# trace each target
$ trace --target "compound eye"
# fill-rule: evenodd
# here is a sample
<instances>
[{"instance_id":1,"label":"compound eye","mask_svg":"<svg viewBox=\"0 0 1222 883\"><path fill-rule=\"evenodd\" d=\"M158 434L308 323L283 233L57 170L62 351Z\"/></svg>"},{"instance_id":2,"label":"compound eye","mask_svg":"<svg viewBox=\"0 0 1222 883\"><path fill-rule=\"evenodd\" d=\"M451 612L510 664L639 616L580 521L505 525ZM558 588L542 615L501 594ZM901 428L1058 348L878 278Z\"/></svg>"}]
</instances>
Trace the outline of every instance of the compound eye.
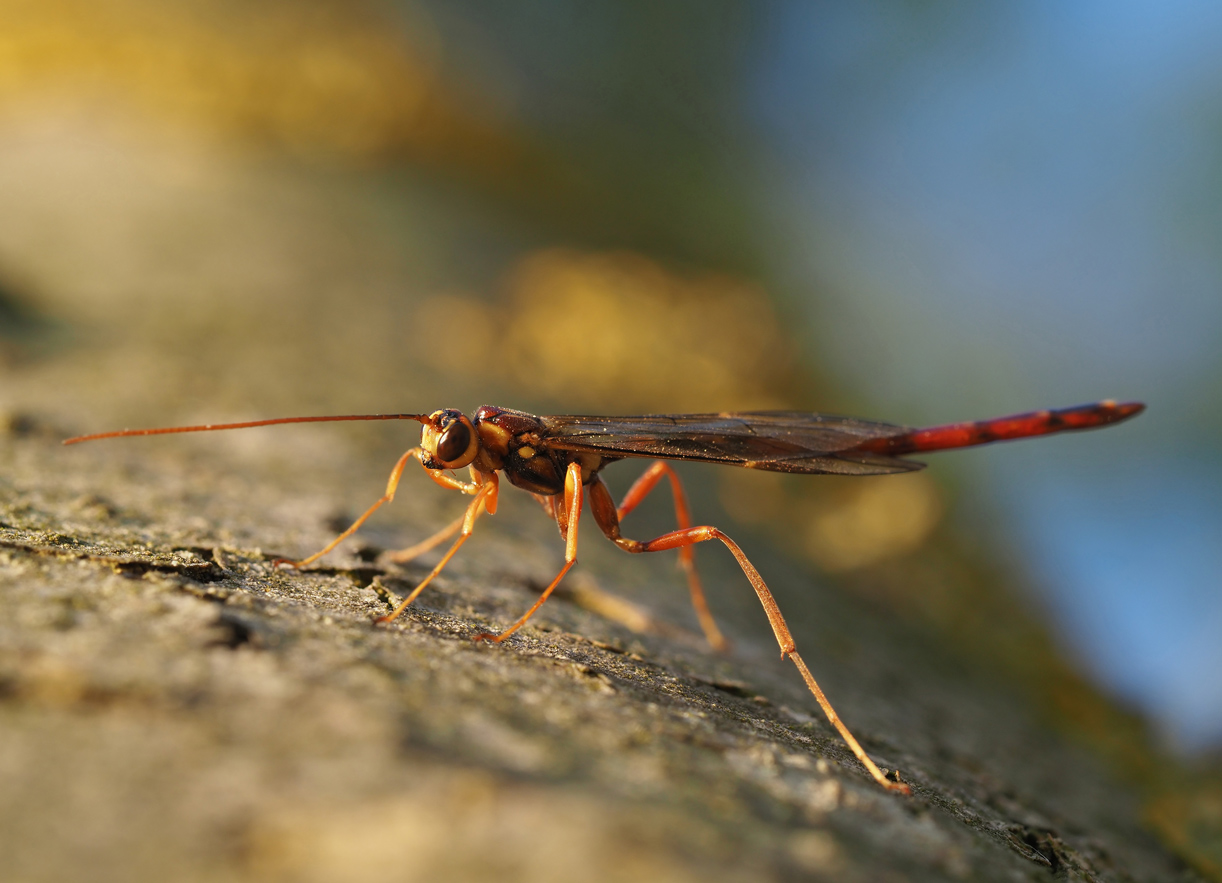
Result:
<instances>
[{"instance_id":1,"label":"compound eye","mask_svg":"<svg viewBox=\"0 0 1222 883\"><path fill-rule=\"evenodd\" d=\"M455 420L444 431L438 441L435 455L438 460L446 464L451 464L463 457L470 447L471 441L471 431L465 421Z\"/></svg>"}]
</instances>

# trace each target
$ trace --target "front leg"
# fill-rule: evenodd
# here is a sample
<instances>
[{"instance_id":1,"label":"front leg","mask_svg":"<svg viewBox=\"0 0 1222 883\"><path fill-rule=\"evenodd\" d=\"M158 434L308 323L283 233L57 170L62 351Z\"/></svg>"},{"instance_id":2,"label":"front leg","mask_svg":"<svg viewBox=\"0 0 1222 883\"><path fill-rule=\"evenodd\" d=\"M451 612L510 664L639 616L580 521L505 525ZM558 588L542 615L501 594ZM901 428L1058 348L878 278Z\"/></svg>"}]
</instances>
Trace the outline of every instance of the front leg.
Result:
<instances>
[{"instance_id":1,"label":"front leg","mask_svg":"<svg viewBox=\"0 0 1222 883\"><path fill-rule=\"evenodd\" d=\"M407 563L444 542L460 530L466 521L465 513L428 538L408 548L389 553L386 559L396 564ZM463 482L439 470L426 470L430 477L441 486L450 489L456 489L468 494L476 494L489 479L488 475L480 473L472 468L472 482ZM484 510L491 514L495 514L495 499L490 503L485 496Z\"/></svg>"},{"instance_id":2,"label":"front leg","mask_svg":"<svg viewBox=\"0 0 1222 883\"><path fill-rule=\"evenodd\" d=\"M407 462L412 458L421 459L421 449L417 447L409 450L398 460L390 475L384 495L376 501L348 528L321 550L301 560L277 559L273 562L274 566L285 565L297 568L306 566L330 552L341 542L350 536L382 505L393 500L399 482Z\"/></svg>"},{"instance_id":3,"label":"front leg","mask_svg":"<svg viewBox=\"0 0 1222 883\"><path fill-rule=\"evenodd\" d=\"M467 508L463 518L459 537L441 560L424 579L391 614L379 618L374 622L383 623L392 621L402 613L445 567L449 561L470 536L476 519L486 510L490 515L495 512L498 489L497 475L493 473L485 476L486 482L475 492L475 497Z\"/></svg>"}]
</instances>

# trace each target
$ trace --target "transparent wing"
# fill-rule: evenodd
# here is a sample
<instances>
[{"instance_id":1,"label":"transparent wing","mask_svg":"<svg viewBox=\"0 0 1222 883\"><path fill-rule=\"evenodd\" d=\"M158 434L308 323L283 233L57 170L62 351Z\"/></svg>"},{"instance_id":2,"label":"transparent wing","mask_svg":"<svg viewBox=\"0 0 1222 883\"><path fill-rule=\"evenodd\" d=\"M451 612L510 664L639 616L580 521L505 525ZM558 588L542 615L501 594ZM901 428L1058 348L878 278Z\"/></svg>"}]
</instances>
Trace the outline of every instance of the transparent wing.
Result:
<instances>
[{"instance_id":1,"label":"transparent wing","mask_svg":"<svg viewBox=\"0 0 1222 883\"><path fill-rule=\"evenodd\" d=\"M627 417L559 416L542 417L548 446L555 449L594 453L610 458L643 457L714 462L748 468L791 473L868 475L906 472L923 468L923 464L859 447L872 441L905 436L912 431L904 426L807 412L763 411L708 414L631 416Z\"/></svg>"}]
</instances>

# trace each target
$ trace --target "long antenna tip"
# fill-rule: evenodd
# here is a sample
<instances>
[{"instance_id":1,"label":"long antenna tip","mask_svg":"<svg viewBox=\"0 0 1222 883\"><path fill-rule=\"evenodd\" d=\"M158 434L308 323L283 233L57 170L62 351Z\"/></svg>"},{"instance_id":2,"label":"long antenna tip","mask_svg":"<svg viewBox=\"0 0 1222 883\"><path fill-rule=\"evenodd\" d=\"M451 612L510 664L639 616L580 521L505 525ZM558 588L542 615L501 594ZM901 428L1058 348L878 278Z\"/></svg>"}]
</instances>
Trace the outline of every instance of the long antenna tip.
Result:
<instances>
[{"instance_id":1,"label":"long antenna tip","mask_svg":"<svg viewBox=\"0 0 1222 883\"><path fill-rule=\"evenodd\" d=\"M427 414L371 414L365 415L322 416L280 418L232 423L213 424L116 431L78 436L64 440L62 444L69 445L81 442L113 438L241 429L286 424L326 422L360 421L411 420L423 423L427 421Z\"/></svg>"}]
</instances>

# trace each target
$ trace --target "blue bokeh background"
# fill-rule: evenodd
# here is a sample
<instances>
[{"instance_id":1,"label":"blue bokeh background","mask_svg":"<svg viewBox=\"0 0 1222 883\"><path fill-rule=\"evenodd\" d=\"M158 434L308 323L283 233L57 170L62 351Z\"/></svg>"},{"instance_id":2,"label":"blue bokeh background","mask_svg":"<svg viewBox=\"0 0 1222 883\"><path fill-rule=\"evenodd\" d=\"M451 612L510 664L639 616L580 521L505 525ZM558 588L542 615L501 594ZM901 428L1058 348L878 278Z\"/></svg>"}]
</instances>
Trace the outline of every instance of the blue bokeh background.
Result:
<instances>
[{"instance_id":1,"label":"blue bokeh background","mask_svg":"<svg viewBox=\"0 0 1222 883\"><path fill-rule=\"evenodd\" d=\"M771 254L792 307L804 315L803 332L845 382L893 420L934 423L1039 407L1112 397L1147 401L1149 412L1124 428L1062 442L1059 450L1021 446L956 455L952 468L971 472L964 486L991 497L1042 595L1063 644L1110 690L1150 712L1174 744L1192 751L1222 745L1222 466L1218 439L1219 345L1222 329L1222 6L1206 3L1049 3L913 6L791 3L764 21L744 113L758 127L769 180L764 210L778 236Z\"/></svg>"}]
</instances>

